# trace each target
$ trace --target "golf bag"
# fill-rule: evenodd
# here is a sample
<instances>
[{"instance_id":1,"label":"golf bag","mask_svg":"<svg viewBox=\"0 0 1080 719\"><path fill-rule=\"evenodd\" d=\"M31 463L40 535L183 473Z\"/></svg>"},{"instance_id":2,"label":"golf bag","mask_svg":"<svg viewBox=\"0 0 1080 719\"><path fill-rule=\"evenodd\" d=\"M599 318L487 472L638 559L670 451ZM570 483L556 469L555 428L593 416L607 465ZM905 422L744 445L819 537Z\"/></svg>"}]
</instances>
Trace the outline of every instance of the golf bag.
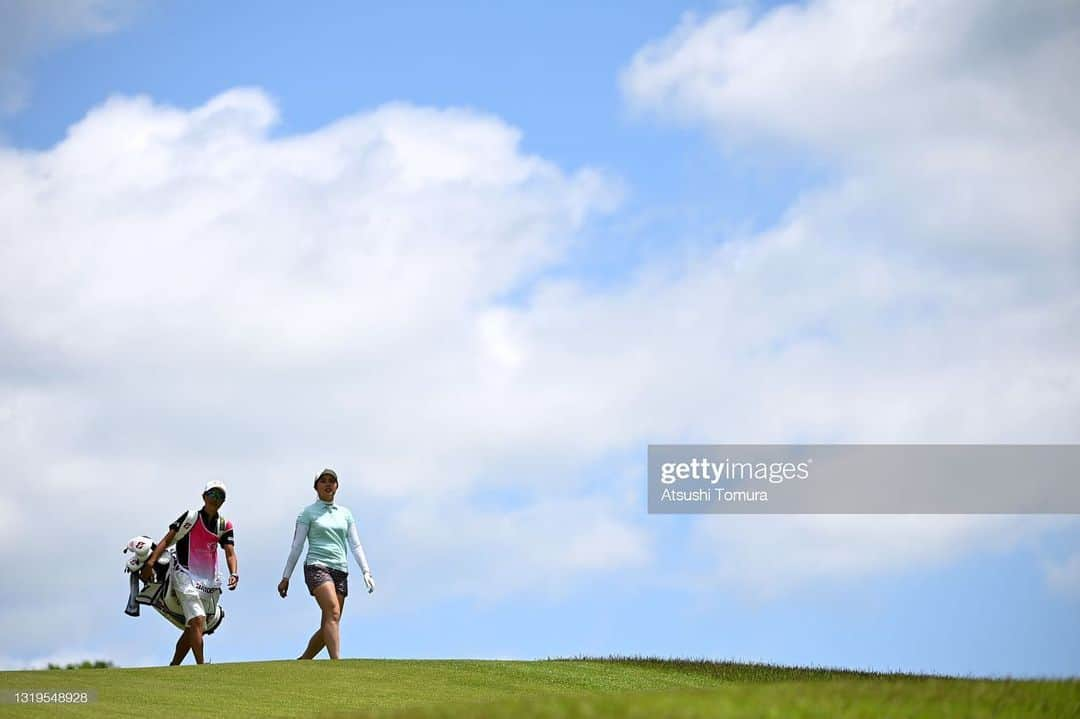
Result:
<instances>
[{"instance_id":1,"label":"golf bag","mask_svg":"<svg viewBox=\"0 0 1080 719\"><path fill-rule=\"evenodd\" d=\"M137 537L130 541L123 551L134 555L125 562L125 570L129 578L129 595L125 612L129 616L136 617L140 616L140 605L147 605L152 607L163 617L177 628L183 630L186 625L184 611L171 588L177 560L173 548L165 550L154 566L154 575L150 582L141 581L140 573L150 554L157 546L147 537ZM212 634L220 625L225 615L224 609L215 600L213 611L207 614L204 635ZM220 597L220 589L215 589L215 595Z\"/></svg>"}]
</instances>

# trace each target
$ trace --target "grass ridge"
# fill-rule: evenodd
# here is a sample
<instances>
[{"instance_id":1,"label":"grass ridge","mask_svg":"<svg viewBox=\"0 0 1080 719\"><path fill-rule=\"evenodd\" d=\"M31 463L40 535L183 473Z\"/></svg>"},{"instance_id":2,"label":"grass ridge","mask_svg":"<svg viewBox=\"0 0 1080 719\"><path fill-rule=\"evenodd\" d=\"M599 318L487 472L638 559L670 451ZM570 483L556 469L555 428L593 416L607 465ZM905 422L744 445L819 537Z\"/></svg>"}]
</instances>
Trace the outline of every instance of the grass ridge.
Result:
<instances>
[{"instance_id":1,"label":"grass ridge","mask_svg":"<svg viewBox=\"0 0 1080 719\"><path fill-rule=\"evenodd\" d=\"M666 657L654 655L621 655L615 654L599 656L581 654L568 657L548 657L543 661L579 661L612 663L710 674L722 679L752 681L766 678L770 680L801 680L846 678L879 679L942 680L949 679L983 679L980 677L962 677L953 675L895 671L881 671L835 667L823 665L802 666L729 659L720 660L703 657Z\"/></svg>"},{"instance_id":2,"label":"grass ridge","mask_svg":"<svg viewBox=\"0 0 1080 719\"><path fill-rule=\"evenodd\" d=\"M1080 681L1014 680L980 680L643 655L581 656L531 660L378 660L237 662L203 666L0 672L0 690L94 690L97 703L63 708L63 716L146 719L150 696L155 716L190 713L192 684L214 686L214 695L227 698L220 708L231 718L333 716L376 719L444 718L539 719L606 719L610 717L657 717L758 719L765 716L795 719L799 717L918 719L1080 717ZM0 719L9 716L30 719L59 716L56 707L0 705Z\"/></svg>"}]
</instances>

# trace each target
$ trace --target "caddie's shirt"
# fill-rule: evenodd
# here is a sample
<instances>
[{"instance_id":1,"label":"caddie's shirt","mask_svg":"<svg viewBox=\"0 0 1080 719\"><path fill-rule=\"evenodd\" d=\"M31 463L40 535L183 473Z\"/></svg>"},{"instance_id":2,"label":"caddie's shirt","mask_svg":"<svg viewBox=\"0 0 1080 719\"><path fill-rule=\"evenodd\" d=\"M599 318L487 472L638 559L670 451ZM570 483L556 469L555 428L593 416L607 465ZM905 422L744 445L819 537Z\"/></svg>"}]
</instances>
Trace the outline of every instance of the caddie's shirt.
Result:
<instances>
[{"instance_id":1,"label":"caddie's shirt","mask_svg":"<svg viewBox=\"0 0 1080 719\"><path fill-rule=\"evenodd\" d=\"M234 545L234 532L232 523L219 515L212 518L201 508L198 512L198 517L189 533L179 540L175 545L177 561L193 576L208 580L214 580L217 576L217 550L219 546ZM170 530L177 531L189 513L184 512L178 519L169 525Z\"/></svg>"}]
</instances>

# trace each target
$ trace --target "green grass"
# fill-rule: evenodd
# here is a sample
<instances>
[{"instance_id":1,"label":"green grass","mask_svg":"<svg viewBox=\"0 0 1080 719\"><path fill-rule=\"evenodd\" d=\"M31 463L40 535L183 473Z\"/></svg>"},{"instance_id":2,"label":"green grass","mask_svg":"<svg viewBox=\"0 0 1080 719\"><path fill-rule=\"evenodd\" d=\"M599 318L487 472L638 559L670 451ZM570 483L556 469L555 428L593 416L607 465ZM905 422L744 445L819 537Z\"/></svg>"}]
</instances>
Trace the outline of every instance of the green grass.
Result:
<instances>
[{"instance_id":1,"label":"green grass","mask_svg":"<svg viewBox=\"0 0 1080 719\"><path fill-rule=\"evenodd\" d=\"M96 690L97 702L84 706L45 707L0 705L0 717L136 717L185 716L266 717L325 716L356 717L551 717L808 717L1080 717L1080 681L976 680L731 663L640 658L579 659L539 661L411 660L359 660L302 662L288 661L133 669L93 669L62 671L0 672L0 691L39 689ZM201 687L212 687L206 699L198 699Z\"/></svg>"}]
</instances>

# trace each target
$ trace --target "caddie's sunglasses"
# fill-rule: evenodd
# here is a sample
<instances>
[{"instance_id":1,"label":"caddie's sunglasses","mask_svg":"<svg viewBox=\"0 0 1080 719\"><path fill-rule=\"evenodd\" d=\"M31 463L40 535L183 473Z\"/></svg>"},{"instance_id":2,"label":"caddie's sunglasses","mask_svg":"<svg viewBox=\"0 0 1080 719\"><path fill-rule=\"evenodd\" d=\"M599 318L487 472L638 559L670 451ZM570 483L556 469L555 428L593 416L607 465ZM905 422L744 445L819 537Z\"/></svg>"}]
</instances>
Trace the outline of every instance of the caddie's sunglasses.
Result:
<instances>
[{"instance_id":1,"label":"caddie's sunglasses","mask_svg":"<svg viewBox=\"0 0 1080 719\"><path fill-rule=\"evenodd\" d=\"M210 489L206 494L209 498L219 503L224 503L226 495L222 490L218 489Z\"/></svg>"}]
</instances>

